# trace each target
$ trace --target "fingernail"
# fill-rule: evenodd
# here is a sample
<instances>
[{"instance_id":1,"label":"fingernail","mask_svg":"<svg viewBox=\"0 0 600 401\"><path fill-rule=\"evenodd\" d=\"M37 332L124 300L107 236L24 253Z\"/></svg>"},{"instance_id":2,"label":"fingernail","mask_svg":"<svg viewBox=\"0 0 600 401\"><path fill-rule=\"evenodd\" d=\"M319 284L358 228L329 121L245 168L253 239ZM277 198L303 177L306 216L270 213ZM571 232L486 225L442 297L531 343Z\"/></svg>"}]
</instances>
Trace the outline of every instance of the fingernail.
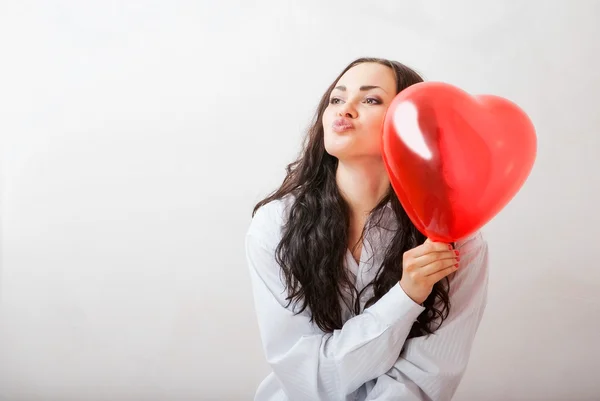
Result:
<instances>
[{"instance_id":1,"label":"fingernail","mask_svg":"<svg viewBox=\"0 0 600 401\"><path fill-rule=\"evenodd\" d=\"M460 261L460 257L457 256L456 259L458 261Z\"/></svg>"},{"instance_id":2,"label":"fingernail","mask_svg":"<svg viewBox=\"0 0 600 401\"><path fill-rule=\"evenodd\" d=\"M457 250L454 251L457 256L459 255L459 251Z\"/></svg>"}]
</instances>

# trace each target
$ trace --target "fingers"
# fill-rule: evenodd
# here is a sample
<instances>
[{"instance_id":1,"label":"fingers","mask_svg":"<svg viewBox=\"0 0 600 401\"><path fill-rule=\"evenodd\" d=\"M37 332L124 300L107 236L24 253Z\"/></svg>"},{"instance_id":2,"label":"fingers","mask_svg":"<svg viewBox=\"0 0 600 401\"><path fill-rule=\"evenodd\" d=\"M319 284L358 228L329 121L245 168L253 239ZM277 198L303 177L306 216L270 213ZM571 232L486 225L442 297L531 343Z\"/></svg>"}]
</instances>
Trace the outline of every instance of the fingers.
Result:
<instances>
[{"instance_id":1,"label":"fingers","mask_svg":"<svg viewBox=\"0 0 600 401\"><path fill-rule=\"evenodd\" d=\"M440 272L445 270L449 268L458 268L458 258L450 258L448 259L443 259L437 260L423 267L422 268L422 274L430 279Z\"/></svg>"},{"instance_id":2,"label":"fingers","mask_svg":"<svg viewBox=\"0 0 600 401\"><path fill-rule=\"evenodd\" d=\"M426 277L433 283L435 283L439 281L445 277L458 270L458 265L453 265L451 266L440 270L435 273L428 276Z\"/></svg>"},{"instance_id":3,"label":"fingers","mask_svg":"<svg viewBox=\"0 0 600 401\"><path fill-rule=\"evenodd\" d=\"M412 249L407 252L407 256L414 258L417 258L433 252L438 252L449 251L453 249L451 245L446 243L440 242L434 242L428 239L422 244Z\"/></svg>"},{"instance_id":4,"label":"fingers","mask_svg":"<svg viewBox=\"0 0 600 401\"><path fill-rule=\"evenodd\" d=\"M443 262L456 263L460 260L458 251L453 250L451 251L445 250L447 251L435 252L429 253L414 259L414 265L421 267L425 269L432 269L429 265L434 264L438 262ZM430 272L426 274L431 274Z\"/></svg>"},{"instance_id":5,"label":"fingers","mask_svg":"<svg viewBox=\"0 0 600 401\"><path fill-rule=\"evenodd\" d=\"M447 269L457 267L460 258L458 250L454 250L451 245L439 242L434 242L428 239L420 246L414 248L406 253L404 262L405 270L410 271L419 270L418 275L431 279L429 277ZM452 272L447 271L442 277Z\"/></svg>"}]
</instances>

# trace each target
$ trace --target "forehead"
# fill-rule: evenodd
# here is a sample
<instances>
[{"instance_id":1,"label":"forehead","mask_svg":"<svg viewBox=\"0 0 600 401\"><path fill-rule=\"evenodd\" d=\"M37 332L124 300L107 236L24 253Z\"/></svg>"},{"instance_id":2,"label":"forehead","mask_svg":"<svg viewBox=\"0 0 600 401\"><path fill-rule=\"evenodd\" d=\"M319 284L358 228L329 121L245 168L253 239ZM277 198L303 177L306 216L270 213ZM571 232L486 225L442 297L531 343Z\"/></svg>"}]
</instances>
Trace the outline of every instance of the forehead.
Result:
<instances>
[{"instance_id":1,"label":"forehead","mask_svg":"<svg viewBox=\"0 0 600 401\"><path fill-rule=\"evenodd\" d=\"M338 80L337 85L342 85L347 87L350 89L364 85L373 85L381 87L390 93L395 92L396 84L393 72L390 67L377 63L362 63L353 67L344 73L342 77Z\"/></svg>"}]
</instances>

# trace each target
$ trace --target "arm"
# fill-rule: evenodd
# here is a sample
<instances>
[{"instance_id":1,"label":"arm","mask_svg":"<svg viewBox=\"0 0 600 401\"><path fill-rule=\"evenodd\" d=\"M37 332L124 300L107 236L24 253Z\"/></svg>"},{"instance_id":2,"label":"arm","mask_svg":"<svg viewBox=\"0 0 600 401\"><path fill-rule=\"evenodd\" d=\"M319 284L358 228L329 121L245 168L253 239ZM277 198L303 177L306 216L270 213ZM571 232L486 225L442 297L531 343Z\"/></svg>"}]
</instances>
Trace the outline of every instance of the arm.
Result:
<instances>
[{"instance_id":1,"label":"arm","mask_svg":"<svg viewBox=\"0 0 600 401\"><path fill-rule=\"evenodd\" d=\"M348 320L340 330L325 334L310 321L310 310L294 315L293 304L287 309L286 290L280 276L280 268L273 255L278 241L277 235L268 235L269 227L262 227L257 230L251 228L246 237L246 252L250 273L259 328L266 359L290 400L329 400L343 400L366 382L384 374L392 367L398 356L413 323L424 308L410 299L398 284L394 287L376 303L359 315Z\"/></svg>"},{"instance_id":2,"label":"arm","mask_svg":"<svg viewBox=\"0 0 600 401\"><path fill-rule=\"evenodd\" d=\"M406 340L405 349L393 367L388 372L367 385L371 388L365 401L432 401L451 400L463 376L467 366L473 341L487 303L488 271L488 247L480 233L456 244L461 256L461 266L450 281L450 311L447 318L433 335Z\"/></svg>"}]
</instances>

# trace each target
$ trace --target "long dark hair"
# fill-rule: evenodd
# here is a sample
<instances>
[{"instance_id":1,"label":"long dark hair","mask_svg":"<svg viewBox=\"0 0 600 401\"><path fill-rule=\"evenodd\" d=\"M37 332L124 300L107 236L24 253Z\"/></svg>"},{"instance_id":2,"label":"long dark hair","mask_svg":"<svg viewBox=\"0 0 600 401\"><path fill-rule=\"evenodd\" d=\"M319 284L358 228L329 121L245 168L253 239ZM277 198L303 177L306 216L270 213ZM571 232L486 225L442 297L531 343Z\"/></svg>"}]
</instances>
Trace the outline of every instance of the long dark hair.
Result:
<instances>
[{"instance_id":1,"label":"long dark hair","mask_svg":"<svg viewBox=\"0 0 600 401\"><path fill-rule=\"evenodd\" d=\"M282 238L275 251L275 257L282 269L287 289L288 306L293 302L300 306L298 313L309 308L314 323L324 332L331 332L342 327L342 311L340 301L345 289L350 289L352 302L348 305L356 315L360 313L360 299L366 289L372 286L373 296L365 302L367 307L373 304L398 283L402 276L403 253L425 242L426 237L417 230L408 217L391 187L387 194L373 210L371 216L382 216L383 210L389 202L397 219L398 227L386 251L384 260L373 281L359 292L348 275L344 262L348 247L349 207L339 192L335 179L338 159L326 152L324 143L323 114L328 105L331 92L342 75L351 68L361 63L369 62L382 64L393 70L397 84L397 93L406 88L423 80L419 74L399 62L375 58L360 58L349 64L323 94L305 139L303 149L298 159L286 167L287 174L281 186L269 196L257 203L253 210L252 217L260 207L272 201L292 195L294 199L282 231ZM445 278L434 285L432 292L422 305L426 308L412 325L408 338L416 337L433 333L447 316L449 312L449 280ZM372 226L378 225L381 219L369 218L362 234ZM439 319L437 327L432 326Z\"/></svg>"}]
</instances>

